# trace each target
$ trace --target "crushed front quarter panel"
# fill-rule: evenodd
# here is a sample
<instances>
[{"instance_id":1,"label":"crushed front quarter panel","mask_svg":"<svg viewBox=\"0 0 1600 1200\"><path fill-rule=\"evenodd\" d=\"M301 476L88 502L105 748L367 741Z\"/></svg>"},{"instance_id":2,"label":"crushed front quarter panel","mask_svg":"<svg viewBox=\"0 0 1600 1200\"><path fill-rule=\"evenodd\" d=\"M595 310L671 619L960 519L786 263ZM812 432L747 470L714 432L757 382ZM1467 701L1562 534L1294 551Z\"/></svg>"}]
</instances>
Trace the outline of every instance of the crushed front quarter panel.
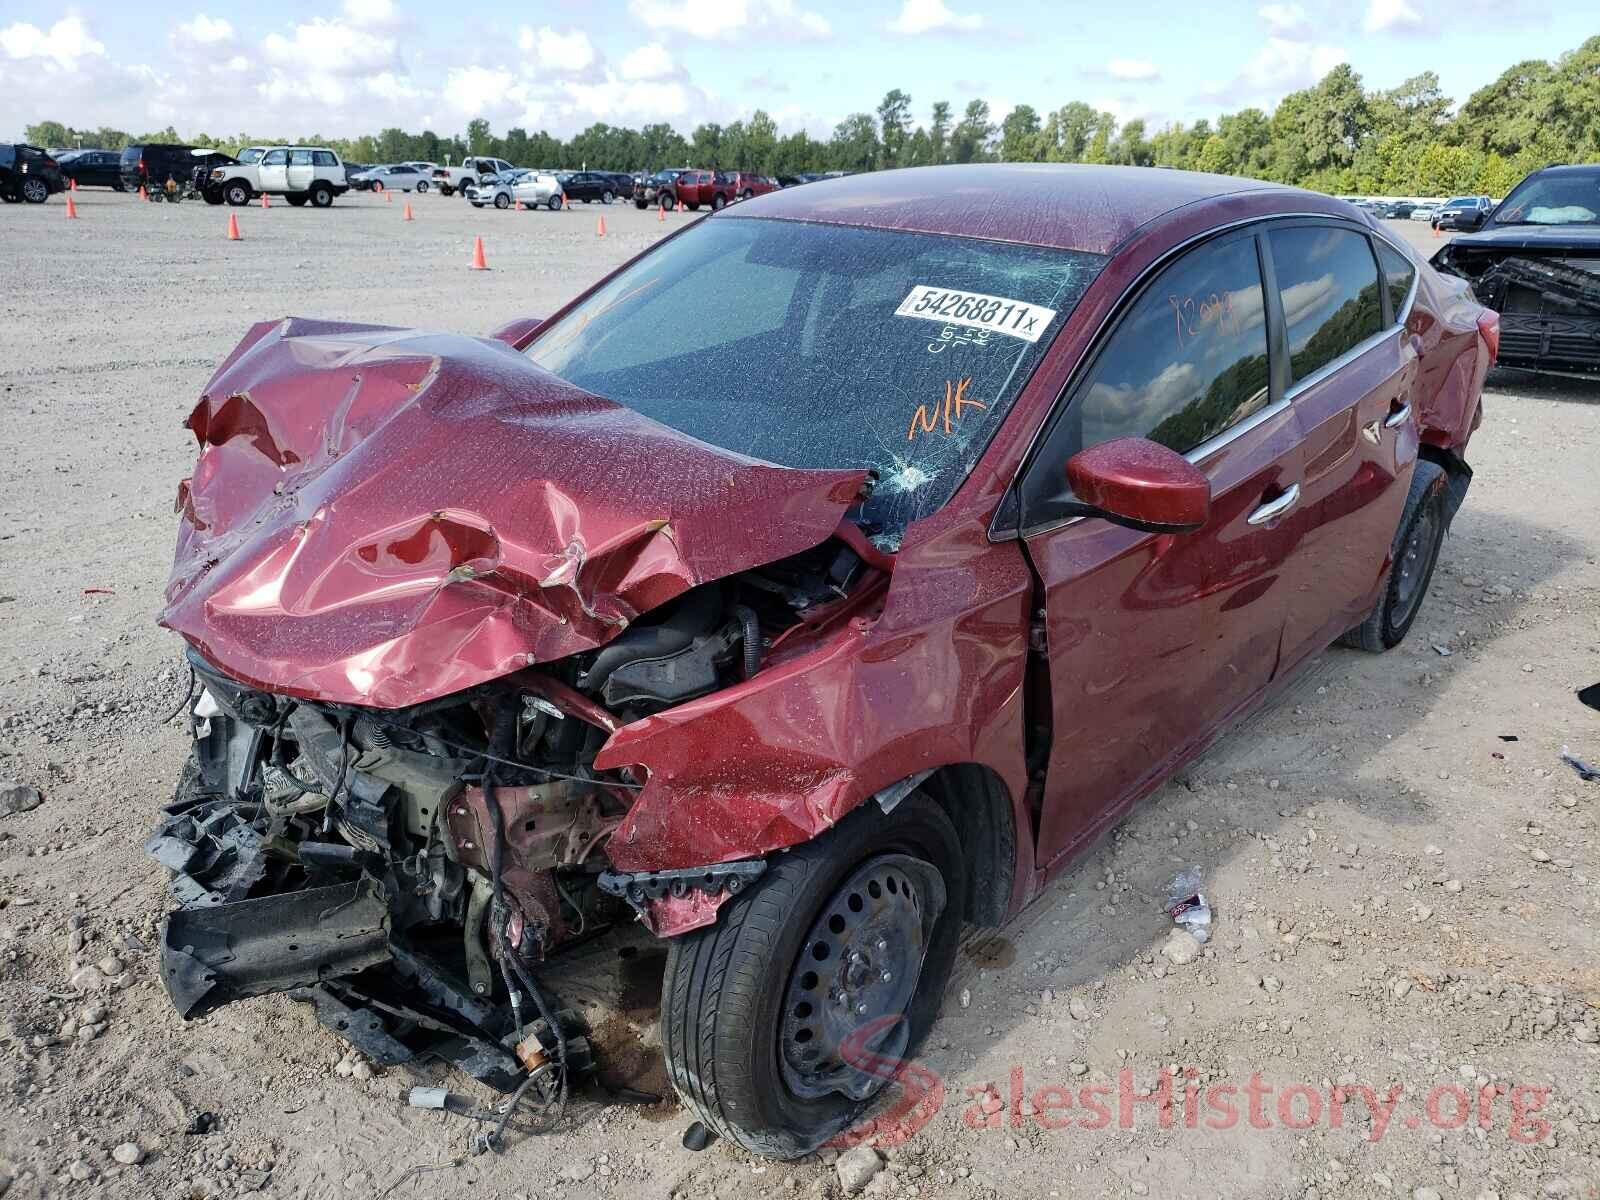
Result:
<instances>
[{"instance_id":1,"label":"crushed front quarter panel","mask_svg":"<svg viewBox=\"0 0 1600 1200\"><path fill-rule=\"evenodd\" d=\"M708 446L550 375L500 341L288 318L256 326L213 377L187 422L201 448L193 476L179 488L180 534L161 619L235 679L282 694L385 708L414 704L608 642L639 616L697 585L800 552L825 541L857 496L865 473L784 469Z\"/></svg>"}]
</instances>

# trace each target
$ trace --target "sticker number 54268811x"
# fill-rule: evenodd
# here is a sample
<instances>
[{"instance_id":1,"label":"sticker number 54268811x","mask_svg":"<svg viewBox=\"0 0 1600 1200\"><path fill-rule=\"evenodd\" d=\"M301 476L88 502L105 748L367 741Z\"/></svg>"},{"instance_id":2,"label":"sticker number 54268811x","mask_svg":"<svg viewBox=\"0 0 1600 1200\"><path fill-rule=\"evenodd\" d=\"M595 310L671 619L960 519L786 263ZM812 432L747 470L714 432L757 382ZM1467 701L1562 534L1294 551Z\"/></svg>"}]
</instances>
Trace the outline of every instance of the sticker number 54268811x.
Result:
<instances>
[{"instance_id":1,"label":"sticker number 54268811x","mask_svg":"<svg viewBox=\"0 0 1600 1200\"><path fill-rule=\"evenodd\" d=\"M1054 310L999 296L919 285L912 289L895 311L896 316L912 317L999 333L1035 343L1048 328L1057 314Z\"/></svg>"}]
</instances>

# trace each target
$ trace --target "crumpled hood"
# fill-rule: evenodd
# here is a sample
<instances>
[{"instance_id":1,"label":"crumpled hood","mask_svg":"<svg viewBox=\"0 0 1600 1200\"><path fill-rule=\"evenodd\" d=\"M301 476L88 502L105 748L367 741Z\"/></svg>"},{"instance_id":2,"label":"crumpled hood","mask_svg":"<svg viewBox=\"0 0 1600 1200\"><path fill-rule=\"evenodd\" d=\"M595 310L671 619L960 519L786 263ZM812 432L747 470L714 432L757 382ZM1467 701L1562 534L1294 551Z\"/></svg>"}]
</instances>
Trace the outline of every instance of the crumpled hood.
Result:
<instances>
[{"instance_id":1,"label":"crumpled hood","mask_svg":"<svg viewBox=\"0 0 1600 1200\"><path fill-rule=\"evenodd\" d=\"M214 375L187 422L201 446L196 468L179 489L180 533L160 623L182 634L222 671L244 682L279 693L388 708L410 705L606 643L637 617L696 585L801 552L827 539L859 492L865 472L786 469L714 448L554 377L502 343L462 336L294 319L257 324Z\"/></svg>"},{"instance_id":2,"label":"crumpled hood","mask_svg":"<svg viewBox=\"0 0 1600 1200\"><path fill-rule=\"evenodd\" d=\"M1448 245L1450 249L1488 252L1503 251L1575 250L1587 253L1600 252L1600 227L1571 224L1567 225L1528 225L1497 227L1491 226L1479 232L1455 236Z\"/></svg>"}]
</instances>

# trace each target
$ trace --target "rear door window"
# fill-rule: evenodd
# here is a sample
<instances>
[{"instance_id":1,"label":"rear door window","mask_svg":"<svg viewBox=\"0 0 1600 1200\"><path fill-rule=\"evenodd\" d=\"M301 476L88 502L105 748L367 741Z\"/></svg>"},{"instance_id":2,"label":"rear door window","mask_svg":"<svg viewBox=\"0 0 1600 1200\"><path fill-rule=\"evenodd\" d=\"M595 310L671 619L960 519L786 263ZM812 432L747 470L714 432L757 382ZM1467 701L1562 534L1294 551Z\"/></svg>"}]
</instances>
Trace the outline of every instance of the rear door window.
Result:
<instances>
[{"instance_id":1,"label":"rear door window","mask_svg":"<svg viewBox=\"0 0 1600 1200\"><path fill-rule=\"evenodd\" d=\"M1267 234L1284 312L1293 380L1301 381L1380 331L1382 323L1378 268L1368 237L1358 231L1332 226L1301 226L1274 230Z\"/></svg>"},{"instance_id":2,"label":"rear door window","mask_svg":"<svg viewBox=\"0 0 1600 1200\"><path fill-rule=\"evenodd\" d=\"M1415 266L1405 255L1381 239L1376 244L1385 285L1389 296L1391 321L1398 323L1402 317L1405 303L1410 294L1416 275Z\"/></svg>"},{"instance_id":3,"label":"rear door window","mask_svg":"<svg viewBox=\"0 0 1600 1200\"><path fill-rule=\"evenodd\" d=\"M307 166L312 165L313 159L311 150L295 149L289 152L288 163L295 166Z\"/></svg>"},{"instance_id":4,"label":"rear door window","mask_svg":"<svg viewBox=\"0 0 1600 1200\"><path fill-rule=\"evenodd\" d=\"M312 152L312 160L316 166L333 167L338 165L335 157L332 152L324 150L320 150Z\"/></svg>"},{"instance_id":5,"label":"rear door window","mask_svg":"<svg viewBox=\"0 0 1600 1200\"><path fill-rule=\"evenodd\" d=\"M1143 294L1116 329L1063 418L1066 427L1053 436L1052 461L1063 462L1081 450L1122 436L1146 437L1182 455L1268 405L1269 394L1268 344L1262 280L1254 237L1246 235L1198 248L1167 269Z\"/></svg>"}]
</instances>

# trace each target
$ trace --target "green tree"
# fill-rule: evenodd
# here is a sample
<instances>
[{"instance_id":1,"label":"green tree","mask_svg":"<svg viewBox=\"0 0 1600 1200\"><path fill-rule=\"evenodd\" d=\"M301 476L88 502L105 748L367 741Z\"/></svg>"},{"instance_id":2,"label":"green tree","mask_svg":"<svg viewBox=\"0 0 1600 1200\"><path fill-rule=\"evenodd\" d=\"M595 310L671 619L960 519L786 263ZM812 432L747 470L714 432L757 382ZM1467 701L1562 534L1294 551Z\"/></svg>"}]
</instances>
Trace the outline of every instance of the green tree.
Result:
<instances>
[{"instance_id":1,"label":"green tree","mask_svg":"<svg viewBox=\"0 0 1600 1200\"><path fill-rule=\"evenodd\" d=\"M872 114L857 113L849 116L836 126L829 144L829 156L834 169L852 172L864 172L876 169L880 161L881 152L876 123Z\"/></svg>"},{"instance_id":2,"label":"green tree","mask_svg":"<svg viewBox=\"0 0 1600 1200\"><path fill-rule=\"evenodd\" d=\"M988 104L979 98L968 102L963 118L952 131L950 142L950 160L957 163L967 163L984 160L988 157L989 145L995 131Z\"/></svg>"},{"instance_id":3,"label":"green tree","mask_svg":"<svg viewBox=\"0 0 1600 1200\"><path fill-rule=\"evenodd\" d=\"M938 165L948 161L948 146L951 128L952 110L950 102L940 100L932 105L929 138L932 165Z\"/></svg>"},{"instance_id":4,"label":"green tree","mask_svg":"<svg viewBox=\"0 0 1600 1200\"><path fill-rule=\"evenodd\" d=\"M887 93L877 109L882 151L882 161L885 168L905 165L902 161L906 142L910 135L910 124L911 96L897 87Z\"/></svg>"},{"instance_id":5,"label":"green tree","mask_svg":"<svg viewBox=\"0 0 1600 1200\"><path fill-rule=\"evenodd\" d=\"M491 144L490 124L486 119L476 118L468 122L466 138L469 153L476 155L486 155L491 153Z\"/></svg>"},{"instance_id":6,"label":"green tree","mask_svg":"<svg viewBox=\"0 0 1600 1200\"><path fill-rule=\"evenodd\" d=\"M1022 104L1013 108L1001 122L1000 160L1012 162L1036 161L1040 151L1041 120L1037 112L1031 105Z\"/></svg>"}]
</instances>

